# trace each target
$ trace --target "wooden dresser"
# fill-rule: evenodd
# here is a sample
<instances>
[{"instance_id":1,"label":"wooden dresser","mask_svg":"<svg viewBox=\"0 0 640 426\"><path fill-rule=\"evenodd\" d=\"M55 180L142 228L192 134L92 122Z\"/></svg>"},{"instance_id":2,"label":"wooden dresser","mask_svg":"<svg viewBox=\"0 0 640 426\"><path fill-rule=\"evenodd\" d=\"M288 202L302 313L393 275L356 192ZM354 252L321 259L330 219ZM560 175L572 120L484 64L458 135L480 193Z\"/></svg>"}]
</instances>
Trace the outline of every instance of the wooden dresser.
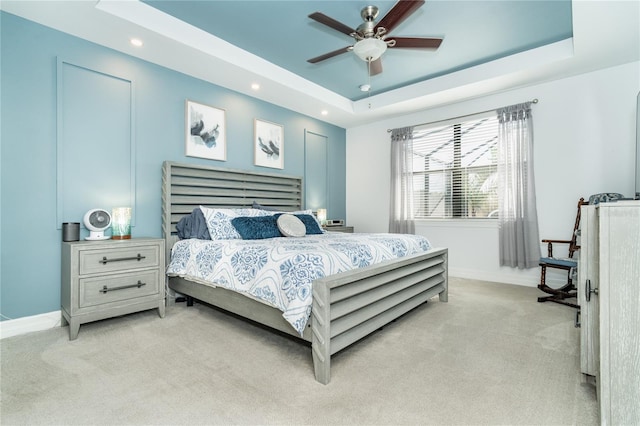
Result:
<instances>
[{"instance_id":1,"label":"wooden dresser","mask_svg":"<svg viewBox=\"0 0 640 426\"><path fill-rule=\"evenodd\" d=\"M157 308L161 318L165 316L164 258L165 252L163 239L136 238L125 240L62 242L61 309L63 326L69 324L69 337L71 341L77 338L80 325L89 322L149 309Z\"/></svg>"},{"instance_id":2,"label":"wooden dresser","mask_svg":"<svg viewBox=\"0 0 640 426\"><path fill-rule=\"evenodd\" d=\"M640 425L640 201L619 201L582 207L581 231L581 248L579 252L578 290L581 318L581 371L587 381L595 381L602 425Z\"/></svg>"}]
</instances>

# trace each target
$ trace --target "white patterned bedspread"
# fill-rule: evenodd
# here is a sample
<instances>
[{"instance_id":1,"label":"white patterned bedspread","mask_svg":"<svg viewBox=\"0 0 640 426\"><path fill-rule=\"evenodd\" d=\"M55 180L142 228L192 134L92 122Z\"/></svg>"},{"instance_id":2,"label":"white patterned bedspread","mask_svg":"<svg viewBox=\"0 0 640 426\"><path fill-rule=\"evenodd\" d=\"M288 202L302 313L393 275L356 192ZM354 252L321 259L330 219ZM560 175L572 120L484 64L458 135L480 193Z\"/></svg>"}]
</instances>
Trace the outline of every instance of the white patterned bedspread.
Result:
<instances>
[{"instance_id":1,"label":"white patterned bedspread","mask_svg":"<svg viewBox=\"0 0 640 426\"><path fill-rule=\"evenodd\" d=\"M323 234L294 238L285 237L257 240L221 240L215 241L191 239L178 241L172 249L171 261L167 269L167 275L183 277L196 282L227 288L244 294L281 310L285 319L302 335L311 312L312 300L312 280L392 259L413 255L430 249L430 242L422 236L398 234L355 234L328 232Z\"/></svg>"}]
</instances>

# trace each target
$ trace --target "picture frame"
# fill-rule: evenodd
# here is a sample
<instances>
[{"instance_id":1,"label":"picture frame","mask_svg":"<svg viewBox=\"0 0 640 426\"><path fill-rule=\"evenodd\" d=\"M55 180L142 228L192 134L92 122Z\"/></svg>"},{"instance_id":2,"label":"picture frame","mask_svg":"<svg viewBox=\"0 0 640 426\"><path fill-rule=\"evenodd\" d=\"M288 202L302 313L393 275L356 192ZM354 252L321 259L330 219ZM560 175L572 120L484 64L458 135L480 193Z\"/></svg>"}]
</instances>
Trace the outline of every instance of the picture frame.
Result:
<instances>
[{"instance_id":1,"label":"picture frame","mask_svg":"<svg viewBox=\"0 0 640 426\"><path fill-rule=\"evenodd\" d=\"M284 126L259 119L254 119L254 164L257 166L281 169L284 169Z\"/></svg>"},{"instance_id":2,"label":"picture frame","mask_svg":"<svg viewBox=\"0 0 640 426\"><path fill-rule=\"evenodd\" d=\"M186 118L185 129L185 156L204 158L221 161L226 161L226 114L225 110L189 100L186 100L185 109Z\"/></svg>"}]
</instances>

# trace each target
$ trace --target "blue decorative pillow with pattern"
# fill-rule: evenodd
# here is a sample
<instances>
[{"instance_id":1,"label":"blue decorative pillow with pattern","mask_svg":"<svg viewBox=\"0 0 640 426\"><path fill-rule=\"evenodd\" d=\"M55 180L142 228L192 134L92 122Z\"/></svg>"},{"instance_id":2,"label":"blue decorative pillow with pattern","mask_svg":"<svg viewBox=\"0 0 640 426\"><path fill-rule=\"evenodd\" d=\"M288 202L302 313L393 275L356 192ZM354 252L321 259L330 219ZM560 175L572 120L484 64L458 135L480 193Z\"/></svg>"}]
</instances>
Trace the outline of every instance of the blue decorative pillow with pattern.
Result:
<instances>
[{"instance_id":1,"label":"blue decorative pillow with pattern","mask_svg":"<svg viewBox=\"0 0 640 426\"><path fill-rule=\"evenodd\" d=\"M306 228L306 235L320 234L324 234L316 219L312 215L308 214L293 214L302 221Z\"/></svg>"},{"instance_id":2,"label":"blue decorative pillow with pattern","mask_svg":"<svg viewBox=\"0 0 640 426\"><path fill-rule=\"evenodd\" d=\"M271 216L249 217L244 216L234 218L230 221L236 230L244 240L266 239L270 238L283 237L277 225L277 215L269 215Z\"/></svg>"}]
</instances>

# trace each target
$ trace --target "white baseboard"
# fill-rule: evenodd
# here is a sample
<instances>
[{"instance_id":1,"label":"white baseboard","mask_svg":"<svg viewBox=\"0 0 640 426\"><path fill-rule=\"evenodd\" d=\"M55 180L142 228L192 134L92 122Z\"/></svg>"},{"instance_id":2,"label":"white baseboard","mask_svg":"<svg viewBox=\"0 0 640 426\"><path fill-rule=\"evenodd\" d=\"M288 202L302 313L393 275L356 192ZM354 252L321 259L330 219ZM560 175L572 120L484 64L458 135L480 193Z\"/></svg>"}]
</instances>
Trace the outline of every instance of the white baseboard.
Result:
<instances>
[{"instance_id":1,"label":"white baseboard","mask_svg":"<svg viewBox=\"0 0 640 426\"><path fill-rule=\"evenodd\" d=\"M449 267L449 276L470 279L475 279L485 281L502 283L532 287L537 287L540 281L540 268L534 268L530 270L520 271L516 269L512 271L507 270L503 271L486 271L461 268L455 268ZM548 276L546 281L549 286L554 287L560 287L566 283L566 277L564 282L559 278Z\"/></svg>"},{"instance_id":2,"label":"white baseboard","mask_svg":"<svg viewBox=\"0 0 640 426\"><path fill-rule=\"evenodd\" d=\"M0 322L0 339L11 337L37 331L41 331L50 329L61 326L61 311L56 311L52 312L26 317L11 320L7 320Z\"/></svg>"}]
</instances>

